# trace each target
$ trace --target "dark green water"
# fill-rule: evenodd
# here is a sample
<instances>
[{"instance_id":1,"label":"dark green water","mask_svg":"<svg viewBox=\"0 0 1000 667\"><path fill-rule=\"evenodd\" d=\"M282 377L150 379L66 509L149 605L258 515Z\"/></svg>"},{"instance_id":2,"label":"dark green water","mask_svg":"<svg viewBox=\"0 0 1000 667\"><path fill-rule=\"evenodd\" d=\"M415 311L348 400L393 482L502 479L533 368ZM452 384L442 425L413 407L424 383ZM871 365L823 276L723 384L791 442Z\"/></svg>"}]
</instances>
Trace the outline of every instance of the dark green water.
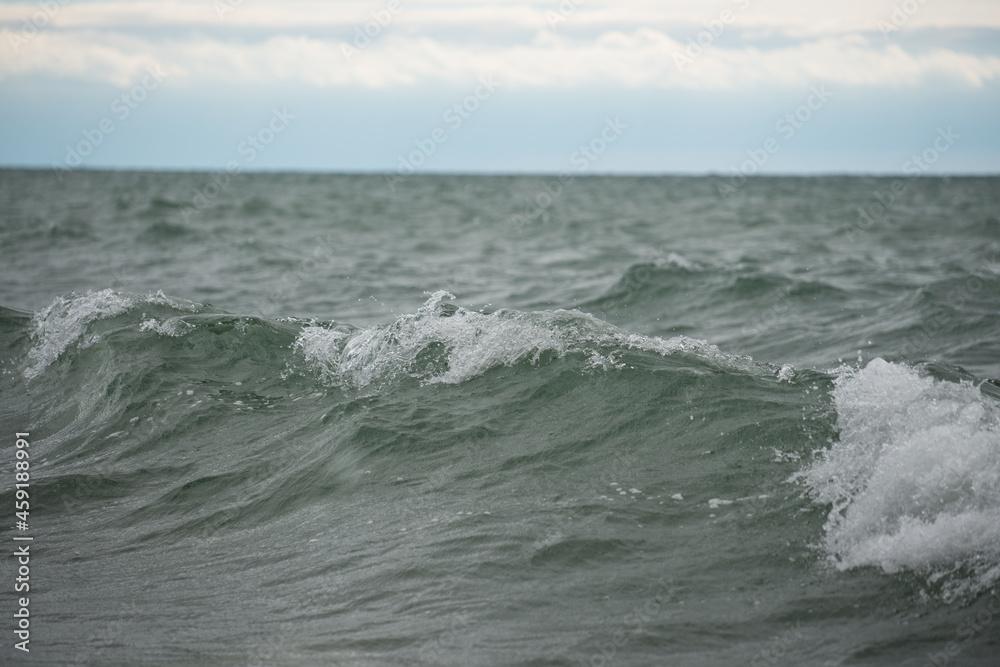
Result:
<instances>
[{"instance_id":1,"label":"dark green water","mask_svg":"<svg viewBox=\"0 0 1000 667\"><path fill-rule=\"evenodd\" d=\"M381 176L247 175L215 188L209 174L44 173L0 170L0 504L10 515L0 523L3 664L100 665L997 665L1000 651L1000 178L902 179L902 193L888 202L893 178L760 178L723 197L714 178L579 178L552 198L542 177L414 176L390 190ZM15 649L15 536L31 536L30 656ZM30 432L30 530L15 529L15 432Z\"/></svg>"}]
</instances>

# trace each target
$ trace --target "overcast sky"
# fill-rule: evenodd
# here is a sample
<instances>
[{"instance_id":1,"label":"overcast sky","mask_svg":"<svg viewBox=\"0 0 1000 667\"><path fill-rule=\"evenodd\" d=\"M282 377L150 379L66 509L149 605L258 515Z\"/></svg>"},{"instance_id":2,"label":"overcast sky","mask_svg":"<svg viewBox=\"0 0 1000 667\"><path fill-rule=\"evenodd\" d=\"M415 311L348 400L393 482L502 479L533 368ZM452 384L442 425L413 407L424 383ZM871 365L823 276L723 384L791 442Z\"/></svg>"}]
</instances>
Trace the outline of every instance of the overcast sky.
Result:
<instances>
[{"instance_id":1,"label":"overcast sky","mask_svg":"<svg viewBox=\"0 0 1000 667\"><path fill-rule=\"evenodd\" d=\"M134 1L38 0L0 3L0 165L31 166L255 170L532 172L586 169L594 173L720 173L900 173L918 163L921 173L1000 173L1000 0L840 0L836 3L793 0L722 0L715 2L572 0L533 3L394 0L328 2L244 0Z\"/></svg>"}]
</instances>

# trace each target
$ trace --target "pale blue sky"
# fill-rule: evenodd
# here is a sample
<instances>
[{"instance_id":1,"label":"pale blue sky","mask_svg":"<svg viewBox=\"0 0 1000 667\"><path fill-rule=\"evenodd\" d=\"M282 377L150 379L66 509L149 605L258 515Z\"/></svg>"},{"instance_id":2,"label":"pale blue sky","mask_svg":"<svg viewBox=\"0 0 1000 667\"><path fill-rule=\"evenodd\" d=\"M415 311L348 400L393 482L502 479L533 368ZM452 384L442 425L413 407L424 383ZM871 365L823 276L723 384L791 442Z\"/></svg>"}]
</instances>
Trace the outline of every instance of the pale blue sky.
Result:
<instances>
[{"instance_id":1,"label":"pale blue sky","mask_svg":"<svg viewBox=\"0 0 1000 667\"><path fill-rule=\"evenodd\" d=\"M734 169L762 173L901 173L912 158L926 153L925 173L1000 173L1000 3L994 0L794 2L790 0L724 0L717 2L602 1L474 2L194 0L182 2L45 0L0 3L0 166L123 168L360 171L538 172L581 169L593 173L732 173ZM599 139L609 118L625 128L610 143ZM933 142L949 127L954 140L939 152ZM581 161L580 149L589 145L595 153ZM357 37L368 23L370 42Z\"/></svg>"}]
</instances>

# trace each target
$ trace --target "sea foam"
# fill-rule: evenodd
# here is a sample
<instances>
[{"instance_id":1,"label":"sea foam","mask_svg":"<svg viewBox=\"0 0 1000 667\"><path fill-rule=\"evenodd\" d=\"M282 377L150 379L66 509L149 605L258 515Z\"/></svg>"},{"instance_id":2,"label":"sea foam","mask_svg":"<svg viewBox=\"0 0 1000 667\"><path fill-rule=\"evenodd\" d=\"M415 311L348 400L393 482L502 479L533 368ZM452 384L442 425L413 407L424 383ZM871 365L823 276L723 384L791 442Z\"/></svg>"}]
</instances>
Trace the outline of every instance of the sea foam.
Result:
<instances>
[{"instance_id":1,"label":"sea foam","mask_svg":"<svg viewBox=\"0 0 1000 667\"><path fill-rule=\"evenodd\" d=\"M94 322L113 318L145 305L167 306L180 311L195 312L200 308L198 304L168 297L161 291L155 294L141 295L118 292L109 288L101 291L90 291L56 297L50 305L33 316L31 335L34 344L27 354L34 363L23 370L24 377L31 379L39 375L72 345L87 347L99 340L99 335L89 331Z\"/></svg>"},{"instance_id":2,"label":"sea foam","mask_svg":"<svg viewBox=\"0 0 1000 667\"><path fill-rule=\"evenodd\" d=\"M616 352L626 350L648 352L664 356L687 354L710 366L727 370L776 375L778 368L755 362L748 357L727 354L707 342L681 336L665 339L626 333L592 315L575 310L528 312L506 309L487 314L464 309L445 302L456 298L447 292L437 291L414 313L401 316L389 325L346 332L319 326L304 327L294 345L309 365L330 384L357 388L380 385L403 375L415 377L425 384L457 384L483 374L489 369L524 362L537 363L544 353L559 357L574 353L586 355L590 367L605 370L622 367Z\"/></svg>"},{"instance_id":3,"label":"sea foam","mask_svg":"<svg viewBox=\"0 0 1000 667\"><path fill-rule=\"evenodd\" d=\"M832 505L825 527L825 546L837 568L846 569L867 565L876 566L891 574L904 569L929 574L932 580L944 579L943 594L948 597L978 592L1000 581L1000 406L970 383L957 383L929 378L910 367L875 358L865 368L838 377L833 394L840 437L822 457L797 476L807 483L816 502Z\"/></svg>"}]
</instances>

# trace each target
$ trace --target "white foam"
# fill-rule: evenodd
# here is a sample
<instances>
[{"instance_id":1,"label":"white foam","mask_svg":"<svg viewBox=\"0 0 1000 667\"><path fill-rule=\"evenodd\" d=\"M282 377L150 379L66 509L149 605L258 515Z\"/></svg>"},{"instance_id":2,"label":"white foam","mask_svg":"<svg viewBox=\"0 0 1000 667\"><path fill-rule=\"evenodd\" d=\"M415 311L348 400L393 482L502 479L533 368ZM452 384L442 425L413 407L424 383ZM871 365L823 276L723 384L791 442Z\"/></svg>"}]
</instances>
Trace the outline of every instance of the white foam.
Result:
<instances>
[{"instance_id":1,"label":"white foam","mask_svg":"<svg viewBox=\"0 0 1000 667\"><path fill-rule=\"evenodd\" d=\"M681 336L667 340L626 333L588 314L573 309L525 313L507 309L488 314L466 310L443 302L455 296L439 290L416 313L401 316L390 325L359 330L350 334L318 326L308 326L301 331L294 345L310 366L332 384L358 387L377 386L403 374L419 378L422 383L459 383L480 375L492 368L512 365L525 361L537 363L544 352L560 357L573 352L587 354L589 367L607 369L623 367L610 349L645 351L665 356L688 354L726 368L774 374L774 369L749 358L723 354L715 345Z\"/></svg>"},{"instance_id":2,"label":"white foam","mask_svg":"<svg viewBox=\"0 0 1000 667\"><path fill-rule=\"evenodd\" d=\"M147 304L163 305L194 312L198 305L171 299L161 292L144 296L117 292L109 288L98 292L88 291L82 294L74 293L64 297L58 297L45 309L35 314L32 321L33 327L31 334L34 344L27 354L35 363L24 370L23 375L29 379L34 378L53 362L71 345L76 343L85 348L101 339L97 334L85 335L90 324L96 321L112 318L140 305Z\"/></svg>"},{"instance_id":3,"label":"white foam","mask_svg":"<svg viewBox=\"0 0 1000 667\"><path fill-rule=\"evenodd\" d=\"M691 271L695 271L701 269L700 265L692 261L681 255L671 252L664 258L658 258L655 264L658 267L675 267Z\"/></svg>"},{"instance_id":4,"label":"white foam","mask_svg":"<svg viewBox=\"0 0 1000 667\"><path fill-rule=\"evenodd\" d=\"M840 437L823 456L796 476L807 483L816 502L832 505L825 527L825 545L834 563L841 569L867 565L880 566L887 574L907 569L937 576L960 570L966 574L946 583L945 595L979 590L1000 581L1000 406L971 384L942 381L926 377L909 367L875 358L863 369L839 376L833 393Z\"/></svg>"},{"instance_id":5,"label":"white foam","mask_svg":"<svg viewBox=\"0 0 1000 667\"><path fill-rule=\"evenodd\" d=\"M794 378L795 370L793 366L789 364L784 364L780 369L777 376L779 381L786 381L791 383Z\"/></svg>"},{"instance_id":6,"label":"white foam","mask_svg":"<svg viewBox=\"0 0 1000 667\"><path fill-rule=\"evenodd\" d=\"M145 332L151 331L163 336L176 337L181 337L195 328L194 326L184 321L183 319L174 317L161 322L154 318L141 322L139 327L140 331Z\"/></svg>"}]
</instances>

